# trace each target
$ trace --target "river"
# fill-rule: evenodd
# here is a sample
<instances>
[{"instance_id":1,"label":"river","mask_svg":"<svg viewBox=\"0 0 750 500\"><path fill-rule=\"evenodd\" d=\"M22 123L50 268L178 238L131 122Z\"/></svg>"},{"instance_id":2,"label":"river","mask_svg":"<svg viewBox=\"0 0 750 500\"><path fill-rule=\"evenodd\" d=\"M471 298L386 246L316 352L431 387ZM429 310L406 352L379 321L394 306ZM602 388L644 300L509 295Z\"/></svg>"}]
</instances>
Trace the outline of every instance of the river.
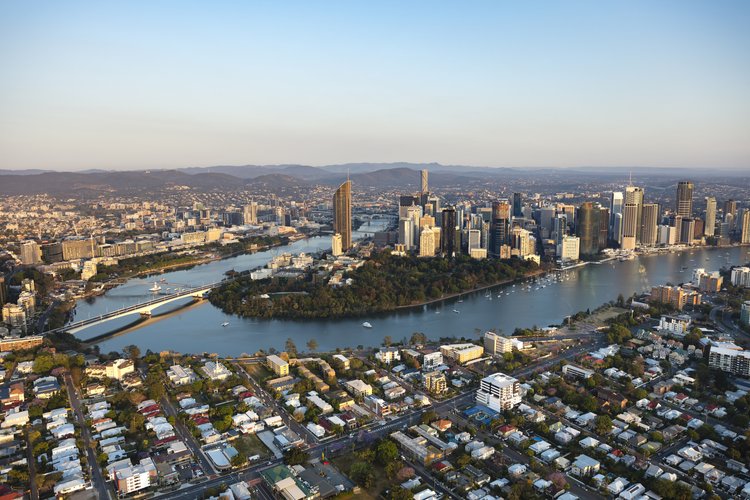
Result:
<instances>
[{"instance_id":1,"label":"river","mask_svg":"<svg viewBox=\"0 0 750 500\"><path fill-rule=\"evenodd\" d=\"M171 312L177 302L164 306L165 312L100 343L101 352L117 351L130 344L138 345L142 352L169 350L192 353L206 352L229 356L270 348L283 349L287 338L291 338L302 351L311 338L317 341L319 350L379 345L387 334L397 341L419 330L434 339L450 336L476 338L475 332L496 328L508 333L519 327L544 326L561 323L564 317L588 308L593 309L621 294L625 297L648 290L653 285L689 281L694 267L713 270L750 261L750 251L746 246L724 249L697 248L690 251L644 256L625 262L614 261L577 268L566 272L567 279L525 292L520 285L502 285L495 288L489 300L485 291L467 294L462 297L408 310L356 319L298 321L245 319L225 314L206 301ZM160 275L167 282L160 285L164 288L189 285L193 286L218 281L229 268L239 271L263 265L273 256L283 252L316 252L330 248L330 237L314 237L271 250L230 258ZM154 279L138 278L110 290L104 296L78 301L76 319L82 319L146 300ZM85 340L126 325L134 320L132 316L110 322L79 332L78 337ZM379 226L373 225L354 236L361 238L368 231L380 230ZM373 329L362 328L362 321L371 322Z\"/></svg>"}]
</instances>

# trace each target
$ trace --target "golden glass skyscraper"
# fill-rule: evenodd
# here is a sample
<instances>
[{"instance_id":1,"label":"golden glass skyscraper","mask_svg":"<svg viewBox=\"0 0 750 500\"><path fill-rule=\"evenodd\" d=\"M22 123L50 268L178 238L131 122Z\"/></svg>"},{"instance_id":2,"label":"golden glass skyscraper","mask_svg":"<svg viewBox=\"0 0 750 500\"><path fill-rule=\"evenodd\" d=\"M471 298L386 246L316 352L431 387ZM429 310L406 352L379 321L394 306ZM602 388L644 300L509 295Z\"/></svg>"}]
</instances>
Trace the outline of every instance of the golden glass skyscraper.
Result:
<instances>
[{"instance_id":1,"label":"golden glass skyscraper","mask_svg":"<svg viewBox=\"0 0 750 500\"><path fill-rule=\"evenodd\" d=\"M348 180L340 185L336 191L333 198L333 232L341 235L342 250L347 252L352 246L352 224L351 201L351 181Z\"/></svg>"}]
</instances>

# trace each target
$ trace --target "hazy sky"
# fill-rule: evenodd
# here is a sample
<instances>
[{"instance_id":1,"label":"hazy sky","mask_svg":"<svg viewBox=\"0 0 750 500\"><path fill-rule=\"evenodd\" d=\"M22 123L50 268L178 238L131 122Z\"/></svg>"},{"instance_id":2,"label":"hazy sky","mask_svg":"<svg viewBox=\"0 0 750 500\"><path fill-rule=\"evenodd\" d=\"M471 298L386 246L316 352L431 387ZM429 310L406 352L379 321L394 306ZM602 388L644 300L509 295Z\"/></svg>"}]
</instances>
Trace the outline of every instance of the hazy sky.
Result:
<instances>
[{"instance_id":1,"label":"hazy sky","mask_svg":"<svg viewBox=\"0 0 750 500\"><path fill-rule=\"evenodd\" d=\"M0 7L0 168L156 168L226 164L300 163L313 165L365 161L403 161L502 166L648 165L750 168L750 1L604 1L375 2L369 1L97 1L4 1Z\"/></svg>"}]
</instances>

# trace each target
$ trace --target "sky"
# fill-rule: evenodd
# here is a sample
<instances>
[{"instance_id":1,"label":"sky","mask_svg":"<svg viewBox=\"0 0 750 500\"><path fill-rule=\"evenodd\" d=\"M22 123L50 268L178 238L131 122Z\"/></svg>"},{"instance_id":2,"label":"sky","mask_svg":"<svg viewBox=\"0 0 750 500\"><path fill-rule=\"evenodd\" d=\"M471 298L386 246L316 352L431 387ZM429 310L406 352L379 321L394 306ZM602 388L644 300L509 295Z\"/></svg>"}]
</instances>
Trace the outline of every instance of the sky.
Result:
<instances>
[{"instance_id":1,"label":"sky","mask_svg":"<svg viewBox=\"0 0 750 500\"><path fill-rule=\"evenodd\" d=\"M317 165L351 162L435 162L458 165L512 166L643 166L750 169L750 2L677 0L604 2L600 1L324 1L40 1L0 1L0 169L132 169L222 165L295 163Z\"/></svg>"}]
</instances>

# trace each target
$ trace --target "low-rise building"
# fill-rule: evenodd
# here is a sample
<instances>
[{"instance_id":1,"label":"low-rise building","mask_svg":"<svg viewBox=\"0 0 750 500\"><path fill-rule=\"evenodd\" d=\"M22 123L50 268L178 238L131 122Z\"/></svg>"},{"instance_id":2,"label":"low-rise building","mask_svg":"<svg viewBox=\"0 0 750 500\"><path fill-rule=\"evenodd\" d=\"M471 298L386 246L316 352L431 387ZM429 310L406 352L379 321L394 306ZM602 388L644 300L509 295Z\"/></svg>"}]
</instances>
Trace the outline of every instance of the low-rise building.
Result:
<instances>
[{"instance_id":1,"label":"low-rise building","mask_svg":"<svg viewBox=\"0 0 750 500\"><path fill-rule=\"evenodd\" d=\"M469 343L464 343L462 344L454 344L444 345L440 347L443 356L450 358L458 363L462 364L482 357L484 353L484 347Z\"/></svg>"},{"instance_id":2,"label":"low-rise building","mask_svg":"<svg viewBox=\"0 0 750 500\"><path fill-rule=\"evenodd\" d=\"M273 373L281 377L289 375L289 363L276 355L269 355L266 359L267 366Z\"/></svg>"},{"instance_id":3,"label":"low-rise building","mask_svg":"<svg viewBox=\"0 0 750 500\"><path fill-rule=\"evenodd\" d=\"M180 365L173 365L166 372L168 378L173 385L178 386L190 384L198 380L198 378L194 371L189 367L184 367Z\"/></svg>"},{"instance_id":4,"label":"low-rise building","mask_svg":"<svg viewBox=\"0 0 750 500\"><path fill-rule=\"evenodd\" d=\"M678 337L681 337L689 333L692 322L690 315L662 315L660 319L659 328L658 326L659 331Z\"/></svg>"},{"instance_id":5,"label":"low-rise building","mask_svg":"<svg viewBox=\"0 0 750 500\"><path fill-rule=\"evenodd\" d=\"M376 359L381 362L386 364L390 364L394 361L401 360L400 351L395 347L384 347L379 350L375 355Z\"/></svg>"},{"instance_id":6,"label":"low-rise building","mask_svg":"<svg viewBox=\"0 0 750 500\"><path fill-rule=\"evenodd\" d=\"M209 361L204 364L202 369L207 378L214 380L224 380L232 374L230 370L223 364L219 362Z\"/></svg>"},{"instance_id":7,"label":"low-rise building","mask_svg":"<svg viewBox=\"0 0 750 500\"><path fill-rule=\"evenodd\" d=\"M431 371L433 372L428 372L423 375L424 381L424 386L426 389L428 391L435 394L441 394L447 390L447 381L446 377L444 373L439 371Z\"/></svg>"},{"instance_id":8,"label":"low-rise building","mask_svg":"<svg viewBox=\"0 0 750 500\"><path fill-rule=\"evenodd\" d=\"M595 373L593 370L589 370L576 365L567 364L562 367L562 372L564 376L575 379L584 380L591 378Z\"/></svg>"},{"instance_id":9,"label":"low-rise building","mask_svg":"<svg viewBox=\"0 0 750 500\"><path fill-rule=\"evenodd\" d=\"M348 381L344 384L347 389L353 396L358 397L363 397L368 396L372 394L372 386L358 379Z\"/></svg>"}]
</instances>

